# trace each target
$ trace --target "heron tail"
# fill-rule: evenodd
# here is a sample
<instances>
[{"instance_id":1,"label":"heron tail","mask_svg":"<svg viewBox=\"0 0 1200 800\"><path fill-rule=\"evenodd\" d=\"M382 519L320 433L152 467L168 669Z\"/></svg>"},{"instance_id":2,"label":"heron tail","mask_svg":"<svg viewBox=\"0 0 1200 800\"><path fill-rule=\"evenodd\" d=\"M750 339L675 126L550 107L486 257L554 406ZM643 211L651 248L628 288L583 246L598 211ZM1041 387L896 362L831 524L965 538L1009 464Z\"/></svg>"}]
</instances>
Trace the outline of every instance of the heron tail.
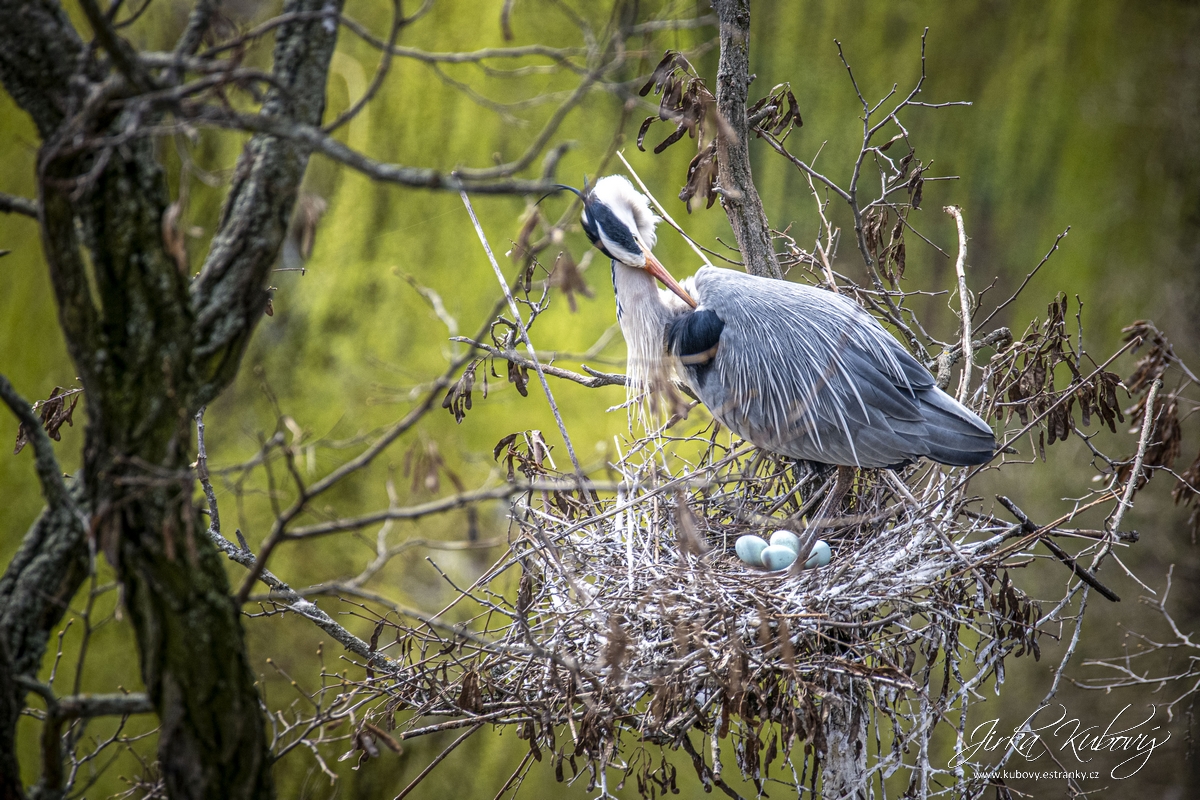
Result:
<instances>
[{"instance_id":1,"label":"heron tail","mask_svg":"<svg viewBox=\"0 0 1200 800\"><path fill-rule=\"evenodd\" d=\"M992 458L996 450L996 441L992 430L988 424L976 414L935 386L919 394L919 399L926 430L925 444L928 448L927 456L934 461L951 466L971 466L985 463Z\"/></svg>"}]
</instances>

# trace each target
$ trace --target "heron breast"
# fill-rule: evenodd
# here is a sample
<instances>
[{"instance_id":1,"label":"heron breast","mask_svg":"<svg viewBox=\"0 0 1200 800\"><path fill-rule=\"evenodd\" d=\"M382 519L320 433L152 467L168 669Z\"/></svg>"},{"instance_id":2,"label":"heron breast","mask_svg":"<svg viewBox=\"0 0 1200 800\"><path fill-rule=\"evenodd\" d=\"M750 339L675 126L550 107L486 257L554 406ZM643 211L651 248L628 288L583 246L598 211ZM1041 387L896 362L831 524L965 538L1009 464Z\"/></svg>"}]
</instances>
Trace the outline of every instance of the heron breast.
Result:
<instances>
[{"instance_id":1,"label":"heron breast","mask_svg":"<svg viewBox=\"0 0 1200 800\"><path fill-rule=\"evenodd\" d=\"M700 309L681 314L670 321L666 331L668 351L680 361L689 377L698 384L703 382L716 357L725 323L716 312L709 309Z\"/></svg>"}]
</instances>

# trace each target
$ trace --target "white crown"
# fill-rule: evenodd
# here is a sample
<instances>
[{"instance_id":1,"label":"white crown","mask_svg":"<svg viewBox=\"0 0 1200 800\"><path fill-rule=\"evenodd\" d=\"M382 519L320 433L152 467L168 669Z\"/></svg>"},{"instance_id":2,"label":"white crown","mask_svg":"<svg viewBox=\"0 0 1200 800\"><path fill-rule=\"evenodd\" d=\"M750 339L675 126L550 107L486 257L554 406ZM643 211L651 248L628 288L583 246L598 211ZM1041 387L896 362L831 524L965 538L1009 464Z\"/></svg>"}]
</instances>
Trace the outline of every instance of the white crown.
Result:
<instances>
[{"instance_id":1,"label":"white crown","mask_svg":"<svg viewBox=\"0 0 1200 800\"><path fill-rule=\"evenodd\" d=\"M635 189L628 179L620 175L610 175L598 180L592 190L593 196L611 210L618 219L632 229L637 231L647 249L653 249L657 241L655 227L661 218L654 214L647 197Z\"/></svg>"}]
</instances>

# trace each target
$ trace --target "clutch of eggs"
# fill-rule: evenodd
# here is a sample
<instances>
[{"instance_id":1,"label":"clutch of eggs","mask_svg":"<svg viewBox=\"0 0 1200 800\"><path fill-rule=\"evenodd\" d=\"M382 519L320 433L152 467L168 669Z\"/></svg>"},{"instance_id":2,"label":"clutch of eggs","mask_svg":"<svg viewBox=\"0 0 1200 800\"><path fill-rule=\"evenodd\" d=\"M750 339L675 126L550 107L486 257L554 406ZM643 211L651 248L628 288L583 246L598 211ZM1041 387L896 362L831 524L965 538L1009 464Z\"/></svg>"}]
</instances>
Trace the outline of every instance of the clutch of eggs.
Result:
<instances>
[{"instance_id":1,"label":"clutch of eggs","mask_svg":"<svg viewBox=\"0 0 1200 800\"><path fill-rule=\"evenodd\" d=\"M785 569L791 566L797 559L800 546L800 539L795 533L785 530L777 530L770 538L769 542L756 535L749 534L739 537L735 543L735 553L744 563L774 571ZM830 563L832 554L829 546L824 540L816 540L804 565L806 569L821 567Z\"/></svg>"}]
</instances>

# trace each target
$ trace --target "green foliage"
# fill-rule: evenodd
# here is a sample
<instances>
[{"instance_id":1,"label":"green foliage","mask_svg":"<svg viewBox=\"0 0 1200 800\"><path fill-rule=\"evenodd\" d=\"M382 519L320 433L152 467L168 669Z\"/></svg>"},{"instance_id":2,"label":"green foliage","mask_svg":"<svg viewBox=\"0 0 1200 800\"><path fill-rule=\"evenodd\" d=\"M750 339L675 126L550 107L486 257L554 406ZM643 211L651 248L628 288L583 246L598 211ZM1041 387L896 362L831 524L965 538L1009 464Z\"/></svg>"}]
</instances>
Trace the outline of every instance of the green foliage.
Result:
<instances>
[{"instance_id":1,"label":"green foliage","mask_svg":"<svg viewBox=\"0 0 1200 800\"><path fill-rule=\"evenodd\" d=\"M1020 330L1060 289L1083 297L1091 351L1104 352L1133 318L1151 316L1168 331L1184 319L1175 287L1191 267L1189 216L1198 204L1193 155L1179 140L1195 119L1195 92L1187 68L1196 29L1196 10L1105 1L1007 6L987 3L800 4L782 1L754 4L752 99L789 80L805 122L789 138L789 149L844 184L861 140L860 110L831 39L841 40L861 88L873 100L917 77L920 31L930 26L927 101L972 100L974 107L926 110L911 129L921 158L934 160L933 174L962 177L925 186L926 208L909 221L946 252L954 252L955 234L940 206L961 205L972 237L969 279L977 292L998 276L982 307L1008 296L1068 224L1073 231L1047 271L998 322ZM328 201L305 271L276 272L273 316L261 323L237 381L208 411L209 453L214 467L248 460L277 428L276 412L265 385L308 443L351 439L377 430L405 413L414 391L446 367L448 328L406 278L437 292L462 335L476 331L499 292L458 197L381 185L317 157L309 167L305 190ZM443 66L444 74L501 103L550 98L534 108L517 110L525 125L480 104L424 64L399 58L373 104L338 133L345 142L382 160L414 165L484 165L520 154L556 104L552 95L575 85L572 73L504 77L469 66ZM502 474L490 454L499 437L520 430L546 430L555 458L566 458L543 398L519 396L501 370L461 423L439 410L365 478L324 498L330 510L345 515L387 505L385 479L392 473L402 504L431 496L413 463L435 443L442 470L472 488ZM0 275L0 369L26 397L46 398L53 387L74 385L33 220L0 216ZM579 39L574 24L550 3L517 2L512 20L515 42L502 40L500 1L438 3L427 19L407 30L401 44L438 52ZM265 657L312 690L318 631L291 617L247 623L248 640L270 701L285 705L295 694L288 681L266 667ZM558 295L532 334L539 349L582 354L615 320L607 266L596 258L584 275L596 298L579 298L577 313ZM641 111L626 124L626 156L693 238L716 249L733 238L719 206L688 216L674 199L693 154L685 140L658 157L632 148ZM18 431L12 417L0 414L0 563L7 563L41 504L28 454L8 456ZM802 241L817 233L816 209L803 176L763 146L751 144L756 178L771 223ZM564 383L553 385L586 467L598 467L627 422L624 412L602 413L623 400L621 389L590 390ZM372 555L373 537L341 536L279 548L270 567L295 587L359 571ZM598 92L567 118L559 135L576 143L559 164L559 179L579 184L608 147L622 103ZM103 600L108 623L94 636L84 689L138 688L128 623L112 617L114 594ZM464 787L451 772L414 794L433 798L454 786L461 797L495 793L526 745L480 735L456 755L475 765L476 785ZM31 196L37 137L27 118L0 92L0 191ZM329 77L327 120L364 92L378 60L377 51L345 32ZM387 567L374 585L400 603L435 610L453 595L420 557ZM341 765L348 795L376 797L407 782L437 750L424 741L394 761L377 760L356 773ZM237 526L256 549L274 517L256 477L244 506L217 480L227 535ZM216 223L223 189L193 180L184 229L200 229L185 242L194 272ZM477 198L474 202L498 256L519 236L524 200ZM950 289L954 263L910 237L905 288ZM220 175L233 165L243 137L205 130L190 153L199 165ZM303 753L294 753L277 769L280 796L330 793ZM152 10L138 45L167 48L183 20L178 6ZM465 513L410 525L399 535L461 540L472 522ZM680 277L694 271L697 259L679 238L664 231L657 256ZM940 296L913 303L936 335L951 338L957 322ZM486 554L436 553L437 563L453 577L470 576L487 564ZM64 469L79 468L82 412L56 446ZM315 448L299 468L308 481L344 459L341 450ZM377 32L389 24L390 4L374 2L350 11ZM619 335L590 365L607 370L624 356ZM671 46L685 51L714 33L705 29L675 33ZM25 721L25 769L38 766L32 723ZM489 515L478 521L482 538L505 533L504 519ZM573 231L562 244L578 262L587 250L585 237ZM699 73L714 86L715 54L691 58ZM164 141L164 161L176 193L181 161ZM843 236L841 268L862 269L849 239ZM635 78L651 72L662 51L646 51ZM93 790L100 797L124 787L113 774ZM76 633L67 631L65 665L79 645ZM851 222L834 203L834 222L850 232ZM544 765L529 780L552 787ZM567 201L551 198L546 213L560 214ZM347 625L366 637L370 627L352 619ZM229 567L235 586L245 572ZM1186 90L1193 102L1174 102Z\"/></svg>"}]
</instances>

